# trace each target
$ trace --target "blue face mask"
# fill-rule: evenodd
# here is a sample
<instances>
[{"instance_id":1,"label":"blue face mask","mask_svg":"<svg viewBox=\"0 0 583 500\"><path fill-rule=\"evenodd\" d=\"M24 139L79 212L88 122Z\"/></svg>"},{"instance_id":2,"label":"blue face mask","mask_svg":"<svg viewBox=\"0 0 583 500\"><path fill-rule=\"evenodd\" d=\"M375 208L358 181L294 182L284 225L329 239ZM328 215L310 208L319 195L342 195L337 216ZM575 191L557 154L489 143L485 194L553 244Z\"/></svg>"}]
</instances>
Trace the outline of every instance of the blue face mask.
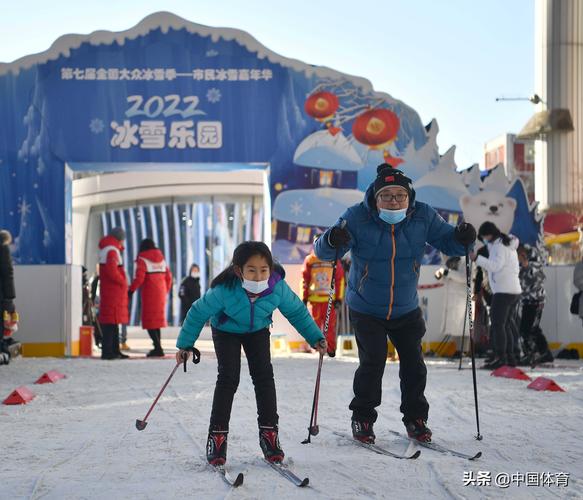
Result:
<instances>
[{"instance_id":1,"label":"blue face mask","mask_svg":"<svg viewBox=\"0 0 583 500\"><path fill-rule=\"evenodd\" d=\"M379 211L379 217L385 222L393 225L398 223L405 219L407 211L407 208L402 209L398 210L390 210L381 208Z\"/></svg>"}]
</instances>

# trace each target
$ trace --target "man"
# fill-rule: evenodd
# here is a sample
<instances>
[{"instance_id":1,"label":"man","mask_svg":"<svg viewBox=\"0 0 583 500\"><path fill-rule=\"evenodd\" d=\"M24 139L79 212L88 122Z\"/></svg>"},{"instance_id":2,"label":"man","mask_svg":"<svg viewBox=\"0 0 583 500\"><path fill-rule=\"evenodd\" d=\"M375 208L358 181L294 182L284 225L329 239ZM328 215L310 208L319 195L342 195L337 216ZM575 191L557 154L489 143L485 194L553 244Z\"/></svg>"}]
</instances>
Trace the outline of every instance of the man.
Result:
<instances>
[{"instance_id":1,"label":"man","mask_svg":"<svg viewBox=\"0 0 583 500\"><path fill-rule=\"evenodd\" d=\"M549 348L548 343L540 326L540 322L545 303L546 295L544 284L546 277L544 271L544 262L540 250L527 244L518 247L518 258L520 267L519 278L522 290L521 301L520 334L523 340L524 357L519 360L519 365L526 366L552 362L554 358Z\"/></svg>"},{"instance_id":2,"label":"man","mask_svg":"<svg viewBox=\"0 0 583 500\"><path fill-rule=\"evenodd\" d=\"M447 223L429 206L416 200L411 180L400 171L382 163L377 169L377 178L367 189L364 201L347 209L338 222L316 241L315 252L320 259L332 260L351 250L352 260L346 297L359 351L359 366L355 374L353 388L355 396L349 407L352 411L352 431L355 439L370 443L374 442L373 424L378 416L375 408L381 404L381 384L387 356L387 335L396 348L400 357L401 403L404 423L409 436L421 441L430 441L432 433L427 424L429 406L424 395L427 371L423 360L421 340L425 332L425 323L418 303L417 288L420 266L427 242L447 255L463 255L475 241L476 231L470 224L463 224L455 228Z\"/></svg>"},{"instance_id":3,"label":"man","mask_svg":"<svg viewBox=\"0 0 583 500\"><path fill-rule=\"evenodd\" d=\"M99 277L100 295L99 318L102 334L102 359L124 359L129 357L121 353L119 343L119 324L125 324L129 323L128 298L128 283L123 264L122 254L125 237L125 232L122 228L116 227L111 230L110 234L101 239L99 243Z\"/></svg>"},{"instance_id":4,"label":"man","mask_svg":"<svg viewBox=\"0 0 583 500\"><path fill-rule=\"evenodd\" d=\"M324 261L317 258L313 251L305 258L302 270L301 297L304 304L311 303L311 308L312 316L317 325L324 331L327 310L331 285L333 266L333 261ZM344 273L342 265L338 258L337 262L335 276L334 305L331 310L326 338L328 348L327 353L330 357L336 356L336 308L339 308L344 295Z\"/></svg>"}]
</instances>

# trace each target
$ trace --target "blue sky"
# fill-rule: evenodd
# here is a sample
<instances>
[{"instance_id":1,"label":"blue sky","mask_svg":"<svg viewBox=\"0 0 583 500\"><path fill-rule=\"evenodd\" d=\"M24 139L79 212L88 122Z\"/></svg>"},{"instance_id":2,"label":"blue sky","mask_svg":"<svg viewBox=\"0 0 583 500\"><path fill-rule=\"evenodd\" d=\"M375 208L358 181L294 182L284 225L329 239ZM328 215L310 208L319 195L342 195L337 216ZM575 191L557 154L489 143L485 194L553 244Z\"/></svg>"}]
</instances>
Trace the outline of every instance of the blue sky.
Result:
<instances>
[{"instance_id":1,"label":"blue sky","mask_svg":"<svg viewBox=\"0 0 583 500\"><path fill-rule=\"evenodd\" d=\"M9 62L25 55L46 50L56 38L65 33L87 33L97 30L121 31L132 27L147 15L160 10L170 11L191 21L212 26L234 27L248 32L269 48L283 55L370 79L377 90L386 92L410 105L419 113L424 124L436 117L440 128L438 142L442 155L452 144L457 146L456 159L460 168L481 161L484 142L504 132L518 132L535 109L528 101L495 103L497 96L530 96L534 91L534 0L491 0L479 2L468 0L402 0L352 1L338 0L331 2L301 0L289 1L230 0L102 1L89 3L67 0L10 2L1 0L0 5L6 5L0 17L0 61Z\"/></svg>"}]
</instances>

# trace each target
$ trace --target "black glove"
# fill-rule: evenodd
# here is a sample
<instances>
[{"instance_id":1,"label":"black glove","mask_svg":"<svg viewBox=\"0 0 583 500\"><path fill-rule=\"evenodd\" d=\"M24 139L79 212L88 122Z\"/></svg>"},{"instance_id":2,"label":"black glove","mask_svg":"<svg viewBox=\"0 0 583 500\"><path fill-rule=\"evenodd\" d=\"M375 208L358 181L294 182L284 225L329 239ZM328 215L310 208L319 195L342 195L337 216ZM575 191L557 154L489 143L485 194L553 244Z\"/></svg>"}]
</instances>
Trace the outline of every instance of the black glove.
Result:
<instances>
[{"instance_id":1,"label":"black glove","mask_svg":"<svg viewBox=\"0 0 583 500\"><path fill-rule=\"evenodd\" d=\"M330 245L334 248L337 248L345 246L350 242L351 238L350 234L346 228L336 226L331 229L328 237Z\"/></svg>"},{"instance_id":2,"label":"black glove","mask_svg":"<svg viewBox=\"0 0 583 500\"><path fill-rule=\"evenodd\" d=\"M15 308L13 300L4 300L2 303L2 309L6 311L11 314L15 312ZM0 319L0 324L1 322L1 317Z\"/></svg>"},{"instance_id":3,"label":"black glove","mask_svg":"<svg viewBox=\"0 0 583 500\"><path fill-rule=\"evenodd\" d=\"M475 228L469 223L463 223L455 227L454 236L456 241L464 246L468 247L474 243L476 239L477 234Z\"/></svg>"}]
</instances>

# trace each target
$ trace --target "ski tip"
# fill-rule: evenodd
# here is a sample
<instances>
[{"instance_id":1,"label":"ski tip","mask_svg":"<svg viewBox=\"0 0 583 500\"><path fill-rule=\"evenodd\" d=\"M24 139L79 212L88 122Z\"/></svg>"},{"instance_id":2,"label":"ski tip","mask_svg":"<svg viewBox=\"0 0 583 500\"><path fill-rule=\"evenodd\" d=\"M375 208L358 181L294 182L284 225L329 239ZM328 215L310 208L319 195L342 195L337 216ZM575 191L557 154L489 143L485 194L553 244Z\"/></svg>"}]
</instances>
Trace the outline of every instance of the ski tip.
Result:
<instances>
[{"instance_id":1,"label":"ski tip","mask_svg":"<svg viewBox=\"0 0 583 500\"><path fill-rule=\"evenodd\" d=\"M233 483L233 487L238 487L242 485L244 481L244 477L243 473L239 473Z\"/></svg>"},{"instance_id":2,"label":"ski tip","mask_svg":"<svg viewBox=\"0 0 583 500\"><path fill-rule=\"evenodd\" d=\"M414 454L406 458L411 459L416 459L420 456L421 452L420 450L417 450Z\"/></svg>"},{"instance_id":3,"label":"ski tip","mask_svg":"<svg viewBox=\"0 0 583 500\"><path fill-rule=\"evenodd\" d=\"M482 452L480 451L476 453L473 457L469 458L469 460L475 460L481 457L482 456Z\"/></svg>"},{"instance_id":4,"label":"ski tip","mask_svg":"<svg viewBox=\"0 0 583 500\"><path fill-rule=\"evenodd\" d=\"M308 486L309 482L309 478L307 477L306 476L298 485L299 487L303 487Z\"/></svg>"}]
</instances>

